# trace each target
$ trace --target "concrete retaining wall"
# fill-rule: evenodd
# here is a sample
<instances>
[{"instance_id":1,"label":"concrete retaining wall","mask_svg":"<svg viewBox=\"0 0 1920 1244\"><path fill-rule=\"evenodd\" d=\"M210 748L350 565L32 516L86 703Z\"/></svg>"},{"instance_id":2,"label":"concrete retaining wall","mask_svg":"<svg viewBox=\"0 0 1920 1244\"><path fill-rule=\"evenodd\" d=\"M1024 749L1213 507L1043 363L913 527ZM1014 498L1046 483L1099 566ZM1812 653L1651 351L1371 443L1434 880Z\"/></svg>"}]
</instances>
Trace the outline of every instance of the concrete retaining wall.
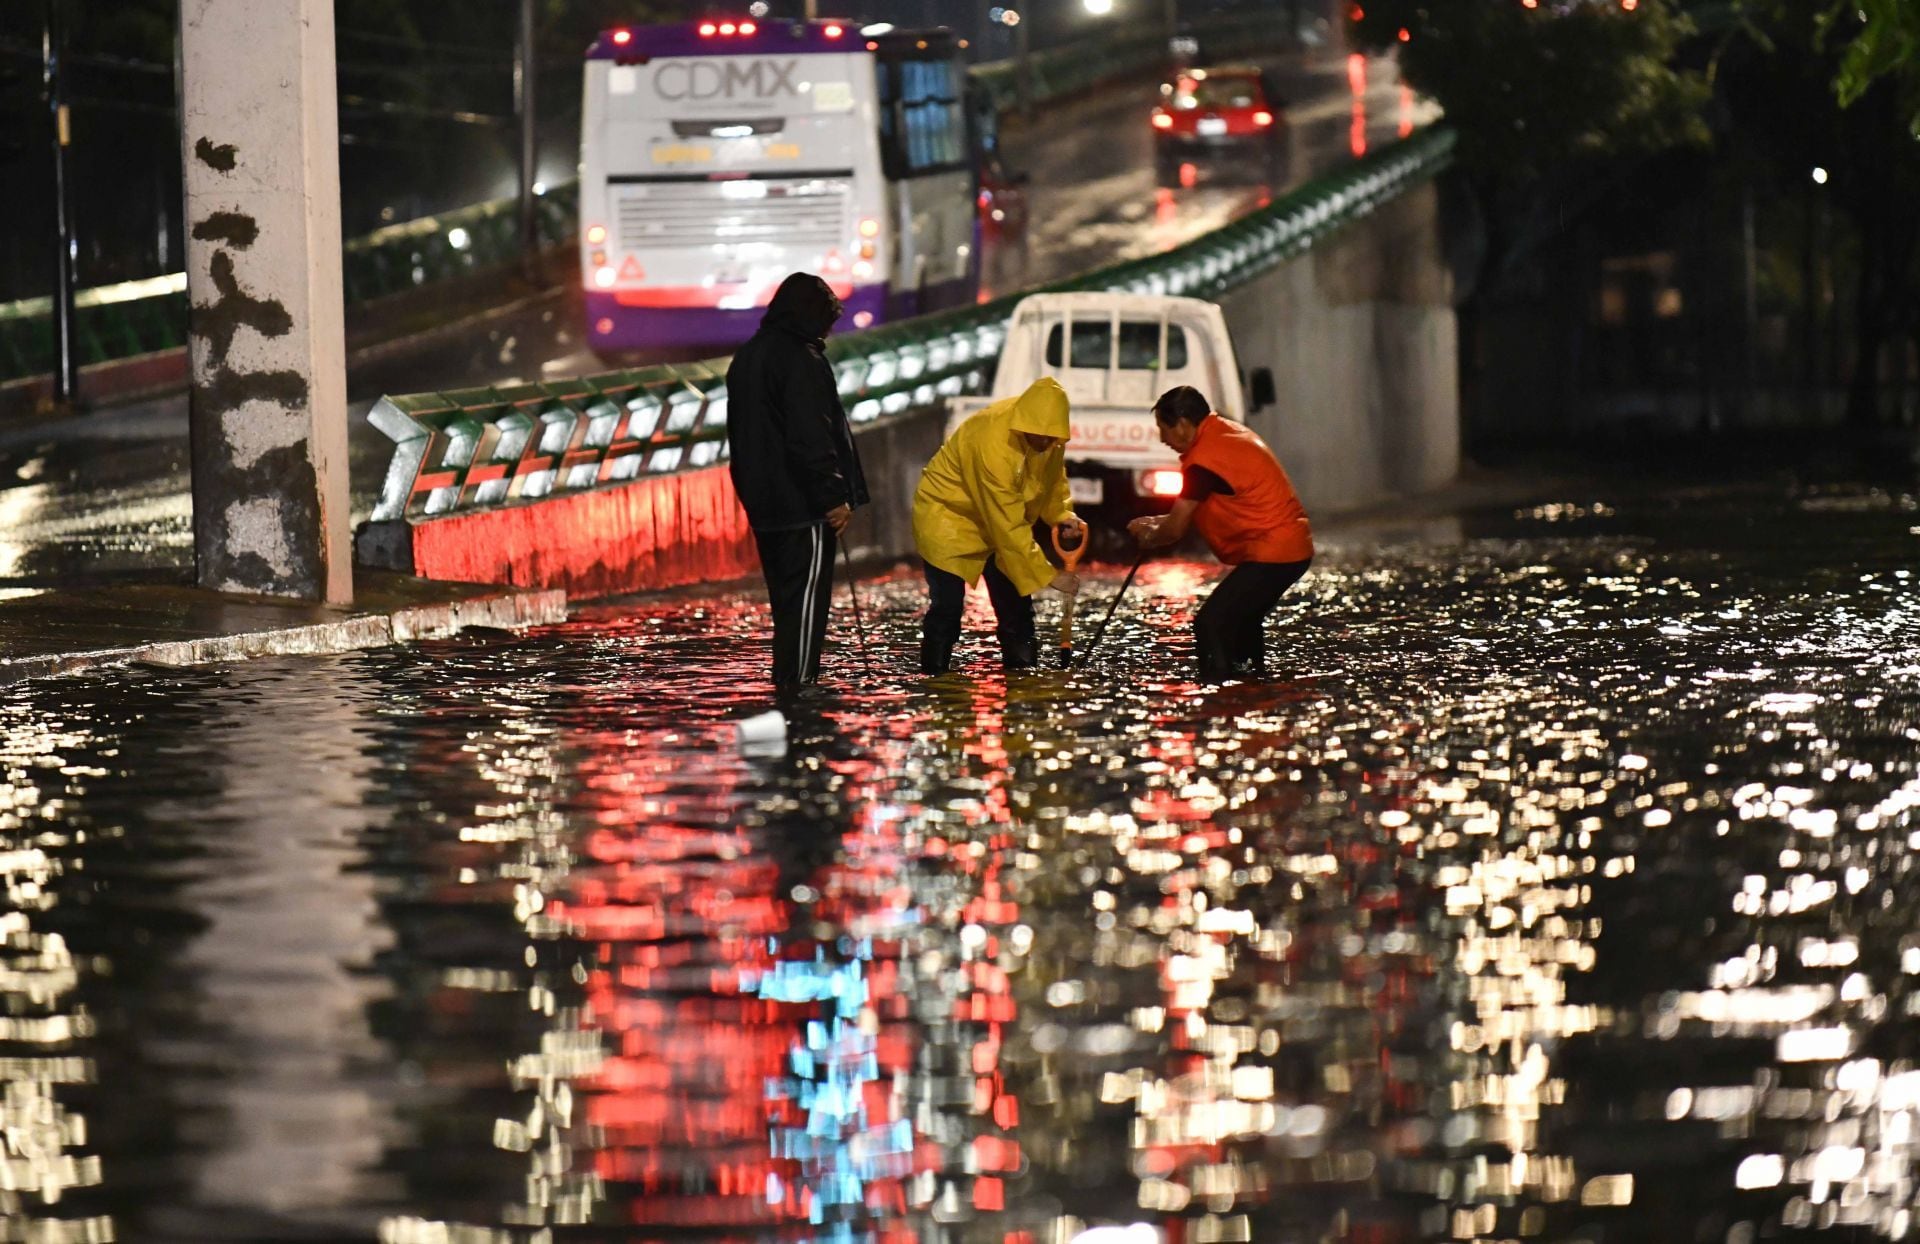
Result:
<instances>
[{"instance_id":1,"label":"concrete retaining wall","mask_svg":"<svg viewBox=\"0 0 1920 1244\"><path fill-rule=\"evenodd\" d=\"M1389 203L1309 252L1228 293L1221 301L1243 368L1271 367L1279 402L1251 416L1250 425L1272 445L1286 466L1311 514L1336 512L1440 487L1457 476L1460 460L1459 384L1451 276L1442 256L1437 185L1430 182Z\"/></svg>"}]
</instances>

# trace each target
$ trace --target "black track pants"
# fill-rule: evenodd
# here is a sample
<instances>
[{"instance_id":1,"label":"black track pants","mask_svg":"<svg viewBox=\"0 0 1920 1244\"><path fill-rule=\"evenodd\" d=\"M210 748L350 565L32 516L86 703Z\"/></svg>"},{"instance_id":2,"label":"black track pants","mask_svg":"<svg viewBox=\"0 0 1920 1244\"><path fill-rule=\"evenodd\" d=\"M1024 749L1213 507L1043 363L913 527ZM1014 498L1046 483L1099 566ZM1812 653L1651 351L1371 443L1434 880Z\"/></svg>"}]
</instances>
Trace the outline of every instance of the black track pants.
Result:
<instances>
[{"instance_id":1,"label":"black track pants","mask_svg":"<svg viewBox=\"0 0 1920 1244\"><path fill-rule=\"evenodd\" d=\"M807 528L753 531L769 595L774 628L773 653L773 679L777 687L792 687L814 683L819 676L822 647L827 628L837 536L824 521Z\"/></svg>"},{"instance_id":2,"label":"black track pants","mask_svg":"<svg viewBox=\"0 0 1920 1244\"><path fill-rule=\"evenodd\" d=\"M1019 669L1034 664L1037 658L1033 601L1020 592L990 558L983 573L996 618L996 630L1005 664ZM966 583L961 577L923 562L931 600L923 622L923 670L929 669L929 659L938 656L941 669L961 635Z\"/></svg>"},{"instance_id":3,"label":"black track pants","mask_svg":"<svg viewBox=\"0 0 1920 1244\"><path fill-rule=\"evenodd\" d=\"M1195 648L1201 678L1211 679L1264 675L1264 622L1286 591L1304 575L1311 560L1288 563L1245 562L1235 567L1214 589L1194 620Z\"/></svg>"}]
</instances>

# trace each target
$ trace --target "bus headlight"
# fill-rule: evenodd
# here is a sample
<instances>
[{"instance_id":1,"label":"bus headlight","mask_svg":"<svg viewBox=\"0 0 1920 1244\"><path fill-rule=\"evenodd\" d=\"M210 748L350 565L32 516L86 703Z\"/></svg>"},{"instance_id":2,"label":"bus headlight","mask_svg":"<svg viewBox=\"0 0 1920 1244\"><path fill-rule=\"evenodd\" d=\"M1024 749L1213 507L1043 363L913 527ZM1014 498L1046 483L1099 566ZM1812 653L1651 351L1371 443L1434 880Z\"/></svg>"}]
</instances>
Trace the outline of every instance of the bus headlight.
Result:
<instances>
[{"instance_id":1,"label":"bus headlight","mask_svg":"<svg viewBox=\"0 0 1920 1244\"><path fill-rule=\"evenodd\" d=\"M614 284L616 279L615 269L609 266L602 266L595 270L593 279L596 287L603 289L611 288Z\"/></svg>"},{"instance_id":2,"label":"bus headlight","mask_svg":"<svg viewBox=\"0 0 1920 1244\"><path fill-rule=\"evenodd\" d=\"M858 225L858 232L862 238L876 238L879 231L879 222L872 218L862 218Z\"/></svg>"},{"instance_id":3,"label":"bus headlight","mask_svg":"<svg viewBox=\"0 0 1920 1244\"><path fill-rule=\"evenodd\" d=\"M858 253L861 259L871 260L875 254L875 244L870 241L865 241L860 244Z\"/></svg>"},{"instance_id":4,"label":"bus headlight","mask_svg":"<svg viewBox=\"0 0 1920 1244\"><path fill-rule=\"evenodd\" d=\"M874 270L873 264L867 260L862 259L854 262L852 266L852 274L855 279L864 280L871 278Z\"/></svg>"},{"instance_id":5,"label":"bus headlight","mask_svg":"<svg viewBox=\"0 0 1920 1244\"><path fill-rule=\"evenodd\" d=\"M589 226L586 232L586 241L591 245L597 245L605 241L607 236L607 228L603 225L595 224Z\"/></svg>"}]
</instances>

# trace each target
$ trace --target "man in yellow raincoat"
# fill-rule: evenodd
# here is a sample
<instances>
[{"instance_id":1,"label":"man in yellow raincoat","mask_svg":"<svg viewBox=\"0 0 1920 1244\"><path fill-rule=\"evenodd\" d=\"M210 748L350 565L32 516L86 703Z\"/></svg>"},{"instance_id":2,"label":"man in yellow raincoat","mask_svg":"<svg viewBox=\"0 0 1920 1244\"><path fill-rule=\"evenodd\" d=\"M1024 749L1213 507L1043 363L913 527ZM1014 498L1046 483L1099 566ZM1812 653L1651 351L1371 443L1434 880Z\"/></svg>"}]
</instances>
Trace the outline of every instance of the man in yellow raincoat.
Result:
<instances>
[{"instance_id":1,"label":"man in yellow raincoat","mask_svg":"<svg viewBox=\"0 0 1920 1244\"><path fill-rule=\"evenodd\" d=\"M1032 596L1049 587L1071 596L1078 592L1078 576L1054 568L1034 538L1033 525L1041 520L1084 536L1084 524L1072 513L1063 450L1070 435L1068 396L1055 379L1041 378L1019 396L994 403L963 421L923 471L914 500L914 533L930 589L930 604L923 623L921 665L927 675L948 672L959 636L966 588L984 575L995 612L1003 662L1008 669L1030 668L1038 662Z\"/></svg>"}]
</instances>

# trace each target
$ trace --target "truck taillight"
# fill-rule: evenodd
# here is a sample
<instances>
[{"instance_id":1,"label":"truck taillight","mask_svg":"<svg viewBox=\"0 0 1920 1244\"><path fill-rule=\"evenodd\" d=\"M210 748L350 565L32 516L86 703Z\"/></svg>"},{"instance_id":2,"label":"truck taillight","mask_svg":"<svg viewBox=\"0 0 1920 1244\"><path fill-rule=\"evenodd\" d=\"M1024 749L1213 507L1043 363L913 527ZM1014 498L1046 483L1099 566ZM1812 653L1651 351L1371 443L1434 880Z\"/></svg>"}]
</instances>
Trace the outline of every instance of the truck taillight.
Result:
<instances>
[{"instance_id":1,"label":"truck taillight","mask_svg":"<svg viewBox=\"0 0 1920 1244\"><path fill-rule=\"evenodd\" d=\"M1183 479L1181 470L1170 468L1159 468L1143 472L1141 476L1142 490L1146 495L1161 498L1171 498L1179 496L1183 488Z\"/></svg>"}]
</instances>

